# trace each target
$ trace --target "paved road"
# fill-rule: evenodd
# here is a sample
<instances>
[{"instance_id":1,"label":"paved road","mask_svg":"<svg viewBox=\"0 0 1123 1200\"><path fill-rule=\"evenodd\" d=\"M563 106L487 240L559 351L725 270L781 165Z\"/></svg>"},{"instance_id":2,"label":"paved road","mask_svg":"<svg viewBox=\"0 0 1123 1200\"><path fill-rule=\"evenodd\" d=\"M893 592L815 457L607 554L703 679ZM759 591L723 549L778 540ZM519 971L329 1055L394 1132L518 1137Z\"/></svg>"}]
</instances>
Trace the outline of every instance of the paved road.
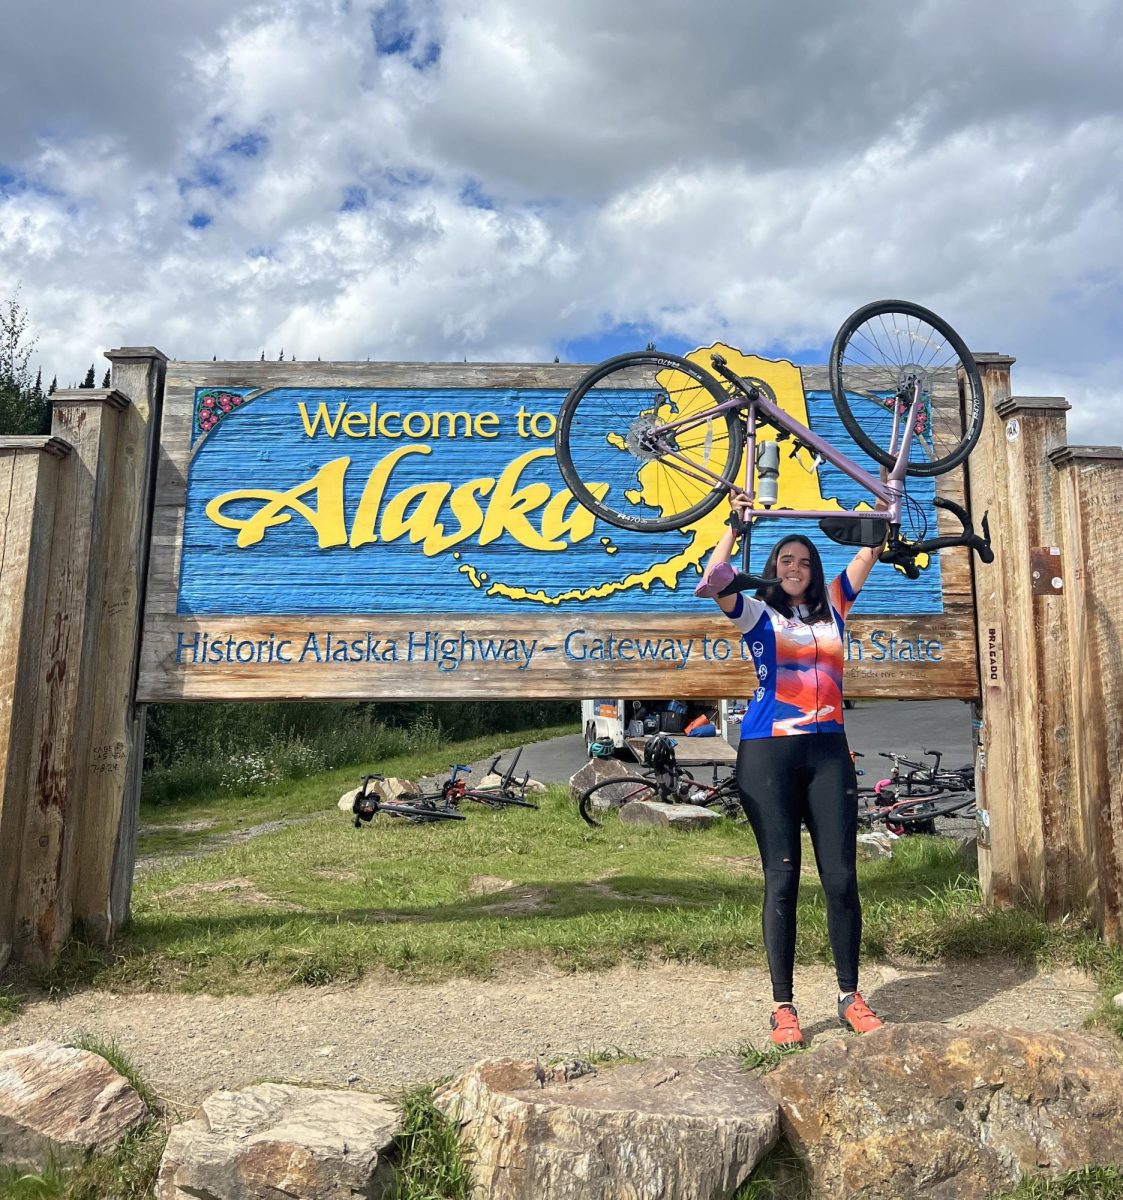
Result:
<instances>
[{"instance_id":1,"label":"paved road","mask_svg":"<svg viewBox=\"0 0 1123 1200\"><path fill-rule=\"evenodd\" d=\"M883 765L888 768L888 762L877 757L879 750L896 750L916 757L926 748L942 750L948 767L957 767L973 758L970 705L954 700L930 701L887 701L863 702L845 714L851 748L860 752L871 762L865 763L866 774L876 780L888 772L873 774ZM532 777L544 783L564 782L587 761L584 740L580 734L525 745L518 770L529 769ZM478 764L474 777L479 778Z\"/></svg>"}]
</instances>

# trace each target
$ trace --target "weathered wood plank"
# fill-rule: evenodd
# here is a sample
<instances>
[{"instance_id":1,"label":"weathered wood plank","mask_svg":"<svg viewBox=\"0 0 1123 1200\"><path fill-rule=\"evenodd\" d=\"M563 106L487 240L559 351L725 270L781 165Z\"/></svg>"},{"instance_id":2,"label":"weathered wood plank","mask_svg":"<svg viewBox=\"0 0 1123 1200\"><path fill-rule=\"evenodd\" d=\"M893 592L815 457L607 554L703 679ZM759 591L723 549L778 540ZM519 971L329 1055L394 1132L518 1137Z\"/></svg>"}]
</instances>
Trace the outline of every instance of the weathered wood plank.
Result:
<instances>
[{"instance_id":1,"label":"weathered wood plank","mask_svg":"<svg viewBox=\"0 0 1123 1200\"><path fill-rule=\"evenodd\" d=\"M150 516L149 499L154 482L165 357L151 348L108 352L120 409L116 455L105 481L110 519L98 565L105 584L90 614L97 634L88 666L98 685L88 709L88 738L75 776L83 796L84 830L76 866L75 912L92 934L109 943L128 915L133 873L143 750L143 710L138 710L135 699L144 579L147 572Z\"/></svg>"},{"instance_id":2,"label":"weathered wood plank","mask_svg":"<svg viewBox=\"0 0 1123 1200\"><path fill-rule=\"evenodd\" d=\"M1123 724L1118 717L1123 703L1123 564L1117 550L1123 543L1123 450L1117 447L1064 447L1049 455L1060 478L1063 531L1066 622L1069 628L1070 734L1073 745L1072 797L1070 830L1073 838L1073 895L1093 913L1108 942L1123 943Z\"/></svg>"},{"instance_id":3,"label":"weathered wood plank","mask_svg":"<svg viewBox=\"0 0 1123 1200\"><path fill-rule=\"evenodd\" d=\"M74 792L74 767L87 735L86 714L95 683L87 671L84 678L80 665L89 652L88 601L92 584L96 596L100 573L91 570L104 529L107 493L101 469L104 459L112 457L117 413L114 406L97 400L88 405L63 403L54 410L52 432L73 445L76 453L65 462L57 483L38 676L33 688L34 708L19 883L15 903L14 944L20 959L43 967L52 963L70 931L81 806Z\"/></svg>"},{"instance_id":4,"label":"weathered wood plank","mask_svg":"<svg viewBox=\"0 0 1123 1200\"><path fill-rule=\"evenodd\" d=\"M1022 873L1019 867L1019 830L1014 809L1019 763L1009 705L1019 685L1007 645L1012 611L1006 584L1011 575L1012 530L1009 526L1004 422L995 414L996 405L1010 396L1010 369L1014 359L992 354L979 360L985 400L985 417L980 439L967 464L972 509L990 512L995 562L975 566L974 574L978 652L980 661L982 727L976 765L977 794L982 823L979 844L979 878L985 900L1005 904L1019 904Z\"/></svg>"},{"instance_id":5,"label":"weathered wood plank","mask_svg":"<svg viewBox=\"0 0 1123 1200\"><path fill-rule=\"evenodd\" d=\"M0 970L9 956L14 938L16 896L19 879L23 829L28 799L27 783L31 761L34 696L42 639L43 604L50 561L50 535L59 456L45 438L37 440L43 444L0 447Z\"/></svg>"}]
</instances>

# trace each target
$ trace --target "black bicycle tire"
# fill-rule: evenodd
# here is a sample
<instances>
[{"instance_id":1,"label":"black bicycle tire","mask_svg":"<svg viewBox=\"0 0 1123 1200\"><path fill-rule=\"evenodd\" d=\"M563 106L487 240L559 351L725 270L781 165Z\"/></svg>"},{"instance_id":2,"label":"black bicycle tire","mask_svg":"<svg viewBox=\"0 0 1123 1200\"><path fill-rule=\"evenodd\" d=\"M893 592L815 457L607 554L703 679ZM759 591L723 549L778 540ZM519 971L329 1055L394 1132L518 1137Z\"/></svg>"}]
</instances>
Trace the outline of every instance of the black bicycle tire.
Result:
<instances>
[{"instance_id":1,"label":"black bicycle tire","mask_svg":"<svg viewBox=\"0 0 1123 1200\"><path fill-rule=\"evenodd\" d=\"M391 816L400 816L412 821L418 821L423 822L449 820L465 820L465 815L450 809L432 809L406 804L399 804L395 802L387 802L380 804L378 811Z\"/></svg>"},{"instance_id":2,"label":"black bicycle tire","mask_svg":"<svg viewBox=\"0 0 1123 1200\"><path fill-rule=\"evenodd\" d=\"M514 806L535 809L539 808L538 804L524 798L510 797L498 792L494 794L474 794L469 789L465 794L466 798L473 799L490 807L510 807Z\"/></svg>"},{"instance_id":3,"label":"black bicycle tire","mask_svg":"<svg viewBox=\"0 0 1123 1200\"><path fill-rule=\"evenodd\" d=\"M725 485L711 489L698 503L667 517L641 517L606 505L590 490L574 462L570 442L574 419L582 400L596 385L614 373L645 364L681 371L699 384L718 406L729 399L715 378L698 365L675 355L652 351L642 351L620 355L602 362L587 373L568 393L560 409L555 437L555 456L563 479L576 500L593 514L615 527L638 532L668 532L684 527L709 513L726 493L728 485L736 485L744 447L744 431L742 421L734 409L724 414L729 440L729 461L721 474Z\"/></svg>"},{"instance_id":4,"label":"black bicycle tire","mask_svg":"<svg viewBox=\"0 0 1123 1200\"><path fill-rule=\"evenodd\" d=\"M636 799L658 799L660 794L658 787L652 779L636 776L625 775L599 781L586 790L580 798L578 806L579 814L586 823L594 828L599 828L601 824L590 815L590 800L594 793L611 785L636 784L636 792L628 794L625 802Z\"/></svg>"},{"instance_id":5,"label":"black bicycle tire","mask_svg":"<svg viewBox=\"0 0 1123 1200\"><path fill-rule=\"evenodd\" d=\"M869 319L892 313L915 317L929 324L943 336L959 358L972 393L967 399L968 410L963 435L952 450L932 462L909 462L905 474L915 477L938 476L959 466L971 452L980 437L984 416L983 391L977 364L962 338L949 324L932 311L910 301L883 300L861 306L844 321L834 339L829 360L829 379L834 403L844 426L858 445L877 462L885 466L894 465L894 457L867 433L862 422L853 411L847 398L842 359L851 336Z\"/></svg>"},{"instance_id":6,"label":"black bicycle tire","mask_svg":"<svg viewBox=\"0 0 1123 1200\"><path fill-rule=\"evenodd\" d=\"M944 795L943 799L937 798L909 800L901 801L888 816L890 820L904 824L914 820L925 820L948 816L975 803L976 797L972 794L958 793L953 795ZM914 805L925 806L925 812L911 815L907 810Z\"/></svg>"}]
</instances>

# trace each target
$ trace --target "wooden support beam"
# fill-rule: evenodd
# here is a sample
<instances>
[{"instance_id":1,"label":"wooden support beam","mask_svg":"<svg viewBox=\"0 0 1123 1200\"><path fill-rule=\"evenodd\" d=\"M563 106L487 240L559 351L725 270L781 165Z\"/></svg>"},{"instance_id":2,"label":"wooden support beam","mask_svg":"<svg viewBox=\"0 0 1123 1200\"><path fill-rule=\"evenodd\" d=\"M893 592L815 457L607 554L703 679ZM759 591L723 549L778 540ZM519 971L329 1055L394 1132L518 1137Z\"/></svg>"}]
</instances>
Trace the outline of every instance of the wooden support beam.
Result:
<instances>
[{"instance_id":1,"label":"wooden support beam","mask_svg":"<svg viewBox=\"0 0 1123 1200\"><path fill-rule=\"evenodd\" d=\"M100 603L105 578L98 569L107 529L109 490L107 480L114 460L118 418L123 400L113 392L83 390L62 394L53 408L52 434L72 444L74 452L57 476L37 671L28 693L30 746L13 941L16 955L33 965L46 966L53 962L71 930L75 856L80 836L81 798L75 787L75 765L85 754L88 711L97 685L89 665L96 642L96 627L88 616Z\"/></svg>"},{"instance_id":2,"label":"wooden support beam","mask_svg":"<svg viewBox=\"0 0 1123 1200\"><path fill-rule=\"evenodd\" d=\"M144 586L147 568L152 491L157 457L166 355L152 346L108 350L114 393L129 402L120 415L116 461L109 490L110 523L99 567L106 583L91 617L99 632L90 665L98 685L88 713L89 736L86 751L76 767L75 780L83 798L83 834L76 861L75 915L89 934L108 944L128 915L135 856L143 750L144 715L134 702Z\"/></svg>"},{"instance_id":3,"label":"wooden support beam","mask_svg":"<svg viewBox=\"0 0 1123 1200\"><path fill-rule=\"evenodd\" d=\"M989 512L995 556L994 564L973 563L982 720L976 766L977 794L980 813L979 876L984 900L1009 905L1018 900L1021 874L1018 863L1017 828L1013 805L1018 767L1014 745L1007 734L1008 724L1004 717L1007 698L1016 681L1009 678L1006 648L1008 602L1005 583L1008 575L1007 478L1000 464L1006 459L1004 425L995 412L996 405L1010 397L1010 369L1015 359L998 354L976 354L983 385L986 411L980 440L967 462L971 512Z\"/></svg>"},{"instance_id":4,"label":"wooden support beam","mask_svg":"<svg viewBox=\"0 0 1123 1200\"><path fill-rule=\"evenodd\" d=\"M70 452L70 445L58 438L0 438L0 969L5 965L12 947L32 741L31 724L35 711L33 699L39 676L39 656L42 640L42 620L49 566L55 490L61 462Z\"/></svg>"},{"instance_id":5,"label":"wooden support beam","mask_svg":"<svg viewBox=\"0 0 1123 1200\"><path fill-rule=\"evenodd\" d=\"M1123 944L1123 724L1119 715L1123 708L1123 563L1118 552L1123 543L1123 449L1116 447L1062 446L1049 454L1059 482L1059 512L1063 530L1065 621L1069 632L1067 657L1070 688L1069 732L1074 749L1068 824L1073 847L1072 890L1074 899L1091 911L1109 943Z\"/></svg>"}]
</instances>

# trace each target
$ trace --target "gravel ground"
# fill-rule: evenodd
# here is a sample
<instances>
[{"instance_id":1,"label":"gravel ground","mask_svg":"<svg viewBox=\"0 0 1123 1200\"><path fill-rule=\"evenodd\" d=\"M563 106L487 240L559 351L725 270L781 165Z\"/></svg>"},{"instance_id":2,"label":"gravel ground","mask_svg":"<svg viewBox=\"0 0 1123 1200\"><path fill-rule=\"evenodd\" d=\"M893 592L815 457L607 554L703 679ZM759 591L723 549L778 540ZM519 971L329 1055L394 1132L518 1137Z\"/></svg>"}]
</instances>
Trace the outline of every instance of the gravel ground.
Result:
<instances>
[{"instance_id":1,"label":"gravel ground","mask_svg":"<svg viewBox=\"0 0 1123 1200\"><path fill-rule=\"evenodd\" d=\"M570 975L544 968L487 980L461 979L435 984L409 984L393 979L370 979L350 988L303 989L252 997L111 994L94 992L32 1003L0 1032L0 1049L85 1033L116 1041L155 1089L178 1109L189 1109L214 1090L269 1078L393 1092L404 1085L434 1081L486 1056L551 1056L616 1048L640 1056L717 1053L745 1042L767 1045L770 987L764 969L732 972L698 966L666 965L648 968L620 967L603 973ZM939 1020L953 1026L978 1025L1055 1030L1079 1027L1096 1003L1096 984L1080 972L1031 973L1006 962L972 961L938 968L870 966L864 975L864 995L887 1020ZM823 966L797 969L796 992L806 1033L812 1042L843 1036L836 1023L833 973Z\"/></svg>"}]
</instances>

